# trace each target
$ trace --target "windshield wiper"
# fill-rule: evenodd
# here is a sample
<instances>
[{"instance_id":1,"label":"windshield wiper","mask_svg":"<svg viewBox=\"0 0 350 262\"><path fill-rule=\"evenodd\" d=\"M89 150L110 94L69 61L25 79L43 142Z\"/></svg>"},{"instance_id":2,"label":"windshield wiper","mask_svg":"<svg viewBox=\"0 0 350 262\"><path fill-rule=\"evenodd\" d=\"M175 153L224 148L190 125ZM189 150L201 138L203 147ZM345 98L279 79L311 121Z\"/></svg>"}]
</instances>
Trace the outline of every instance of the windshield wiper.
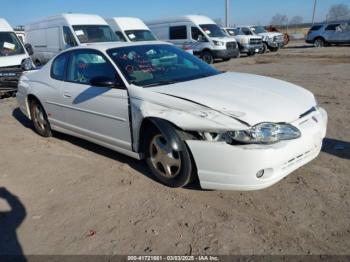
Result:
<instances>
[{"instance_id":1,"label":"windshield wiper","mask_svg":"<svg viewBox=\"0 0 350 262\"><path fill-rule=\"evenodd\" d=\"M161 81L153 83L147 84L148 85L143 85L143 87L150 87L162 85L174 84L178 82L179 81L169 80L167 81Z\"/></svg>"}]
</instances>

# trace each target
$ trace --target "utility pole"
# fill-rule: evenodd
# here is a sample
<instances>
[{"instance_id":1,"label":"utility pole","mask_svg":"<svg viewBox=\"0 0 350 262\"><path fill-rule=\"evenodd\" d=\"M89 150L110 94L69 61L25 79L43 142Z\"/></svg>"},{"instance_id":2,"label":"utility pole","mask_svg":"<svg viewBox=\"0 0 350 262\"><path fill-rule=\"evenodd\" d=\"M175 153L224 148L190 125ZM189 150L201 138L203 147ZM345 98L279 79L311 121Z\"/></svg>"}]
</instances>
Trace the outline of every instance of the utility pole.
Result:
<instances>
[{"instance_id":1,"label":"utility pole","mask_svg":"<svg viewBox=\"0 0 350 262\"><path fill-rule=\"evenodd\" d=\"M314 25L315 13L316 12L317 0L314 0L313 17L312 15L312 25Z\"/></svg>"},{"instance_id":2,"label":"utility pole","mask_svg":"<svg viewBox=\"0 0 350 262\"><path fill-rule=\"evenodd\" d=\"M229 17L230 9L230 0L225 0L225 27L229 27L230 21L229 22L230 18L229 19L230 15Z\"/></svg>"}]
</instances>

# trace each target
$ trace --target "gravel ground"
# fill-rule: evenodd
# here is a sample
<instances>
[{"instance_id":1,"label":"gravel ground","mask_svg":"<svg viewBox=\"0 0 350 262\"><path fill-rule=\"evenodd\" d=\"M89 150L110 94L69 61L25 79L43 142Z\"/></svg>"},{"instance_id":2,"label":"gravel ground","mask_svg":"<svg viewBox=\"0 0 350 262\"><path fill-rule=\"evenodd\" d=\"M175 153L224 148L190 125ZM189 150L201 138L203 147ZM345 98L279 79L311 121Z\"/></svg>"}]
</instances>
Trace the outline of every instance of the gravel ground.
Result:
<instances>
[{"instance_id":1,"label":"gravel ground","mask_svg":"<svg viewBox=\"0 0 350 262\"><path fill-rule=\"evenodd\" d=\"M15 98L0 99L0 254L11 252L29 254L246 254L350 254L350 54L350 47L334 47L317 49L293 43L279 52L249 58L245 57L214 65L222 70L244 72L270 76L303 86L315 94L319 102L329 113L329 129L322 152L316 160L296 171L277 184L263 191L247 192L205 191L195 186L187 189L170 189L153 180L143 163L85 141L61 134L49 139L41 138L32 131L31 123L17 110Z\"/></svg>"}]
</instances>

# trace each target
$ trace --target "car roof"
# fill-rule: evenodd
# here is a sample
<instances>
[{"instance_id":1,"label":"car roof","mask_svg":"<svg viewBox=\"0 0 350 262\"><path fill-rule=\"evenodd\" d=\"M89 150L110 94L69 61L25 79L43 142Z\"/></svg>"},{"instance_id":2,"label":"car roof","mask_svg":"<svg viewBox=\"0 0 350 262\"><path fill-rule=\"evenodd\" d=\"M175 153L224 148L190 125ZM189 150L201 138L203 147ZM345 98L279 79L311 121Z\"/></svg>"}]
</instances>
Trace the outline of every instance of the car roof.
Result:
<instances>
[{"instance_id":1,"label":"car roof","mask_svg":"<svg viewBox=\"0 0 350 262\"><path fill-rule=\"evenodd\" d=\"M70 50L89 49L95 49L101 51L105 51L109 49L123 47L135 46L150 45L158 45L163 44L172 45L172 44L167 42L161 41L141 41L137 42L114 42L94 43L89 43L75 47L66 50Z\"/></svg>"}]
</instances>

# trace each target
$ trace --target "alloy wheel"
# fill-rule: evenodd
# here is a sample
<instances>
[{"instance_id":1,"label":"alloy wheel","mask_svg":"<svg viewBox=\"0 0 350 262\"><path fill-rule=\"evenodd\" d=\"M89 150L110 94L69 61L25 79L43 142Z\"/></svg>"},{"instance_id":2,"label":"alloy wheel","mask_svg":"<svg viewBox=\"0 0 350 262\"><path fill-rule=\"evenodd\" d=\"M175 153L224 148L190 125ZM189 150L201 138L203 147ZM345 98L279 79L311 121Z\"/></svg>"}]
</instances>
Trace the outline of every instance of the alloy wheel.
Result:
<instances>
[{"instance_id":1,"label":"alloy wheel","mask_svg":"<svg viewBox=\"0 0 350 262\"><path fill-rule=\"evenodd\" d=\"M166 178L172 178L176 177L179 173L181 169L182 162L181 161L180 152L173 149L170 144L165 138L165 137L160 134L154 136L150 144L149 152L150 156L151 163L156 172L160 175Z\"/></svg>"}]
</instances>

